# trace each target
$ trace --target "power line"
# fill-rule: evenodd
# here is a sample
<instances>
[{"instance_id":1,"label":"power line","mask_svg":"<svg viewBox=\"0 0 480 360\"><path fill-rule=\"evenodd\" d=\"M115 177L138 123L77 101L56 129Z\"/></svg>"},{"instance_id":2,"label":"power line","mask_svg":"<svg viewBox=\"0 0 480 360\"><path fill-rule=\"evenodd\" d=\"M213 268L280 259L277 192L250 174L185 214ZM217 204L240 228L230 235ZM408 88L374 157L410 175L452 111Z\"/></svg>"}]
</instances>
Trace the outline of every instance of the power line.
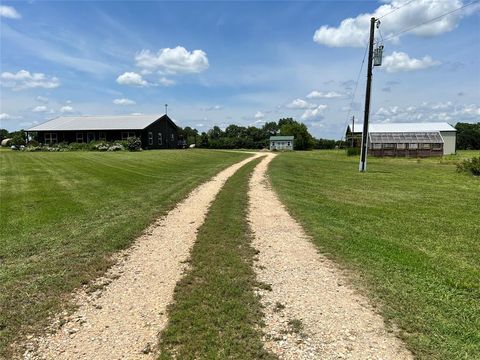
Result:
<instances>
[{"instance_id":1,"label":"power line","mask_svg":"<svg viewBox=\"0 0 480 360\"><path fill-rule=\"evenodd\" d=\"M449 15L455 12L463 9L471 5L479 2L480 0L475 0L460 7L450 11L442 14L436 17L408 28L401 31L397 33L390 35L385 38L385 41L389 40L392 38L397 37L397 36L410 31L414 29L432 22L434 22L445 16Z\"/></svg>"},{"instance_id":2,"label":"power line","mask_svg":"<svg viewBox=\"0 0 480 360\"><path fill-rule=\"evenodd\" d=\"M344 128L345 128L350 120L350 117L357 89L359 81L364 64L366 56L368 49L368 44L365 48L365 50L362 61L361 66L359 70L355 84L354 90L352 94L346 121L345 120ZM342 141L343 139L344 133L343 135L342 133Z\"/></svg>"},{"instance_id":3,"label":"power line","mask_svg":"<svg viewBox=\"0 0 480 360\"><path fill-rule=\"evenodd\" d=\"M386 14L382 15L382 16L377 18L376 20L379 20L389 15L406 6L414 1L417 1L415 0L411 0L401 6L398 7L394 9Z\"/></svg>"}]
</instances>

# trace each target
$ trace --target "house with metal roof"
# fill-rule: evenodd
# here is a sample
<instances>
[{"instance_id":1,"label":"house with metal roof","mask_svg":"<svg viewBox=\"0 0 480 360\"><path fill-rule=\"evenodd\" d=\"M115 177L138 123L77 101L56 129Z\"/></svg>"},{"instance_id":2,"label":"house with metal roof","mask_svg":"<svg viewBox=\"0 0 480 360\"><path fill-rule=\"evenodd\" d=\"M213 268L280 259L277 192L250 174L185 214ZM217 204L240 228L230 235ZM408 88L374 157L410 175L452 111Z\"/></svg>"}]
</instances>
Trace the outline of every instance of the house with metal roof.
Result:
<instances>
[{"instance_id":1,"label":"house with metal roof","mask_svg":"<svg viewBox=\"0 0 480 360\"><path fill-rule=\"evenodd\" d=\"M270 150L293 150L294 148L294 136L271 136L270 139Z\"/></svg>"},{"instance_id":2,"label":"house with metal roof","mask_svg":"<svg viewBox=\"0 0 480 360\"><path fill-rule=\"evenodd\" d=\"M140 137L143 149L176 148L179 142L178 127L166 114L162 116L153 115L86 116L61 116L35 126L27 130L27 134L35 132L39 143L49 145L62 142L71 143L75 142L79 143L95 141L114 141L125 140L131 137Z\"/></svg>"},{"instance_id":3,"label":"house with metal roof","mask_svg":"<svg viewBox=\"0 0 480 360\"><path fill-rule=\"evenodd\" d=\"M456 153L456 129L448 123L440 122L434 123L374 123L369 125L368 138L368 151L369 155L378 156L405 156L416 157L439 156ZM363 124L354 124L347 126L346 135L347 146L356 147L360 147L363 129Z\"/></svg>"}]
</instances>

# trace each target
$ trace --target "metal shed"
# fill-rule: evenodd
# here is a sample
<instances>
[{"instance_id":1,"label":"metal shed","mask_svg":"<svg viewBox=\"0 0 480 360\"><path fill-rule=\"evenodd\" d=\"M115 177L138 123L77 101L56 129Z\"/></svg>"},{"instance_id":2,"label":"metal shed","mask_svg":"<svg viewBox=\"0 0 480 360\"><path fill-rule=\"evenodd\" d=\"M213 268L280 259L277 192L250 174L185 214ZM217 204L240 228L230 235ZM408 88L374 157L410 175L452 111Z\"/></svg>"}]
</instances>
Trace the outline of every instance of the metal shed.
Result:
<instances>
[{"instance_id":1,"label":"metal shed","mask_svg":"<svg viewBox=\"0 0 480 360\"><path fill-rule=\"evenodd\" d=\"M374 123L369 126L369 135L368 139L369 145L369 153L375 156L412 156L416 157L439 156L456 153L456 129L447 123ZM355 124L355 129L361 131L352 131L353 126L349 125L346 132L346 138L348 146L359 146L363 128L363 124Z\"/></svg>"}]
</instances>

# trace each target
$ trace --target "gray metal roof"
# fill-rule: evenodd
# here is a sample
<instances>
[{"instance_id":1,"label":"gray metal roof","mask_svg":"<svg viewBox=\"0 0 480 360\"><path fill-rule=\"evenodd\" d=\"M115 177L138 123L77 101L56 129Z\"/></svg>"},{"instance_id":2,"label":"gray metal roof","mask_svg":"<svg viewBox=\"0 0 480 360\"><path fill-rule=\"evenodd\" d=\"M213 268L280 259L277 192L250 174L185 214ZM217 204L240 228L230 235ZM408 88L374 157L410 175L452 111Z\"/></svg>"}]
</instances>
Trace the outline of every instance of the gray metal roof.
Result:
<instances>
[{"instance_id":1,"label":"gray metal roof","mask_svg":"<svg viewBox=\"0 0 480 360\"><path fill-rule=\"evenodd\" d=\"M370 143L439 143L437 144L444 143L443 139L439 132L415 132L393 133L395 132L383 133L375 132L373 133L369 133Z\"/></svg>"},{"instance_id":2,"label":"gray metal roof","mask_svg":"<svg viewBox=\"0 0 480 360\"><path fill-rule=\"evenodd\" d=\"M77 130L81 131L88 130L142 130L163 116L159 115L109 115L103 116L61 116L35 126L26 131L73 131Z\"/></svg>"},{"instance_id":3,"label":"gray metal roof","mask_svg":"<svg viewBox=\"0 0 480 360\"><path fill-rule=\"evenodd\" d=\"M431 122L429 123L373 123L369 124L369 133L380 132L380 133L395 132L424 132L447 131L456 131L456 129L449 124L445 122ZM359 124L355 123L355 133L361 133L363 130L363 124ZM351 124L347 127L351 131L352 126Z\"/></svg>"},{"instance_id":4,"label":"gray metal roof","mask_svg":"<svg viewBox=\"0 0 480 360\"><path fill-rule=\"evenodd\" d=\"M270 141L292 141L294 140L294 136L271 136L270 139Z\"/></svg>"}]
</instances>

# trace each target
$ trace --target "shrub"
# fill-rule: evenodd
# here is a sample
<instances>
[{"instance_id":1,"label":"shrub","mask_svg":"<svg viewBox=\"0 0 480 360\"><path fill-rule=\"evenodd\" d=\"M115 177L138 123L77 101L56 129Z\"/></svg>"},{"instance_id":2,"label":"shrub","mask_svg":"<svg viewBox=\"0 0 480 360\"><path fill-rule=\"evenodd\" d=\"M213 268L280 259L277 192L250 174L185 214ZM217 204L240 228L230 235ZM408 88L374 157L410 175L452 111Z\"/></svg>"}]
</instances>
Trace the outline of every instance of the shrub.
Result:
<instances>
[{"instance_id":1,"label":"shrub","mask_svg":"<svg viewBox=\"0 0 480 360\"><path fill-rule=\"evenodd\" d=\"M86 143L71 143L68 145L68 149L73 151L86 150L88 149L88 144Z\"/></svg>"},{"instance_id":2,"label":"shrub","mask_svg":"<svg viewBox=\"0 0 480 360\"><path fill-rule=\"evenodd\" d=\"M18 132L13 135L11 142L12 145L17 146L25 145L26 143L24 136Z\"/></svg>"},{"instance_id":3,"label":"shrub","mask_svg":"<svg viewBox=\"0 0 480 360\"><path fill-rule=\"evenodd\" d=\"M141 150L141 140L137 137L129 137L126 142L126 149L129 151L137 151Z\"/></svg>"},{"instance_id":4,"label":"shrub","mask_svg":"<svg viewBox=\"0 0 480 360\"><path fill-rule=\"evenodd\" d=\"M28 147L38 147L39 145L38 141L37 141L33 139L28 142Z\"/></svg>"},{"instance_id":5,"label":"shrub","mask_svg":"<svg viewBox=\"0 0 480 360\"><path fill-rule=\"evenodd\" d=\"M356 147L350 147L348 148L347 149L347 156L359 156L361 152L360 148Z\"/></svg>"},{"instance_id":6,"label":"shrub","mask_svg":"<svg viewBox=\"0 0 480 360\"><path fill-rule=\"evenodd\" d=\"M474 157L470 159L466 159L462 161L457 164L457 171L460 172L465 172L470 173L475 176L480 176L480 157Z\"/></svg>"},{"instance_id":7,"label":"shrub","mask_svg":"<svg viewBox=\"0 0 480 360\"><path fill-rule=\"evenodd\" d=\"M107 151L111 145L110 146L107 142L99 141L101 142L97 142L93 143L93 142L89 144L91 150L102 151Z\"/></svg>"},{"instance_id":8,"label":"shrub","mask_svg":"<svg viewBox=\"0 0 480 360\"><path fill-rule=\"evenodd\" d=\"M114 144L109 146L108 149L108 151L121 151L125 150L124 146L120 143L114 143Z\"/></svg>"}]
</instances>

